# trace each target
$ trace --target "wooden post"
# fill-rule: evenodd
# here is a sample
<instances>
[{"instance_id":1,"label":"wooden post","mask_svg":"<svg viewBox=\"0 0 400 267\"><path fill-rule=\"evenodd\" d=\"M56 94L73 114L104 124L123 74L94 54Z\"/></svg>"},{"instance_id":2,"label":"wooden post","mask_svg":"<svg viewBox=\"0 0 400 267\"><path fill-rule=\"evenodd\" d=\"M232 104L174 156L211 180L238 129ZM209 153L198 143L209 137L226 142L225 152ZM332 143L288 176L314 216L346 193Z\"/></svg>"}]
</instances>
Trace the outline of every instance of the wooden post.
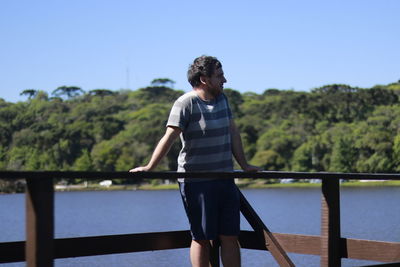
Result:
<instances>
[{"instance_id":1,"label":"wooden post","mask_svg":"<svg viewBox=\"0 0 400 267\"><path fill-rule=\"evenodd\" d=\"M54 196L53 181L50 177L45 179L27 179L26 204L26 233L26 246L25 250L27 266L30 267L53 267L54 247L53 243L54 235Z\"/></svg>"},{"instance_id":2,"label":"wooden post","mask_svg":"<svg viewBox=\"0 0 400 267\"><path fill-rule=\"evenodd\" d=\"M341 267L341 257L340 240L341 236L340 225L340 196L339 179L329 179L327 178L322 180L322 190L321 223L321 262L320 266L327 267Z\"/></svg>"}]
</instances>

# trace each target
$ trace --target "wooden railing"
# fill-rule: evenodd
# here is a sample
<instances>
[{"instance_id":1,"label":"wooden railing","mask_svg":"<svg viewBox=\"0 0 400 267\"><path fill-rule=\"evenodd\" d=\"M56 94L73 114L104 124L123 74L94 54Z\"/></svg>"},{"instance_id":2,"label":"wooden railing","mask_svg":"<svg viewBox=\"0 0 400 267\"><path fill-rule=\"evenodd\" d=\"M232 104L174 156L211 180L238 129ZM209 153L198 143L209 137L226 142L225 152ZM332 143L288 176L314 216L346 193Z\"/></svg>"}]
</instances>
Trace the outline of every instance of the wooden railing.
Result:
<instances>
[{"instance_id":1,"label":"wooden railing","mask_svg":"<svg viewBox=\"0 0 400 267\"><path fill-rule=\"evenodd\" d=\"M286 253L292 253L320 255L320 266L336 267L341 266L341 259L346 258L377 261L390 264L373 265L376 266L394 266L400 262L400 242L389 242L353 239L341 237L340 224L340 190L339 179L356 180L400 180L400 174L363 174L284 172L266 172L248 173L244 172L208 173L188 173L164 172L139 173L117 172L18 172L0 171L0 179L26 179L26 241L8 242L0 243L0 263L26 261L28 267L46 267L54 265L54 259L63 258L170 249L185 248L190 246L191 239L189 231L179 231L150 233L54 239L54 179L65 179L84 178L89 180L125 178L130 179L171 179L183 177L198 178L213 176L220 179L235 178L248 178L281 179L285 178L300 179L322 179L321 210L321 236L274 233L270 231L241 193L241 212L255 231L241 231L239 241L242 248L269 251L280 266L295 266ZM215 240L212 244L210 266L219 266L219 242Z\"/></svg>"}]
</instances>

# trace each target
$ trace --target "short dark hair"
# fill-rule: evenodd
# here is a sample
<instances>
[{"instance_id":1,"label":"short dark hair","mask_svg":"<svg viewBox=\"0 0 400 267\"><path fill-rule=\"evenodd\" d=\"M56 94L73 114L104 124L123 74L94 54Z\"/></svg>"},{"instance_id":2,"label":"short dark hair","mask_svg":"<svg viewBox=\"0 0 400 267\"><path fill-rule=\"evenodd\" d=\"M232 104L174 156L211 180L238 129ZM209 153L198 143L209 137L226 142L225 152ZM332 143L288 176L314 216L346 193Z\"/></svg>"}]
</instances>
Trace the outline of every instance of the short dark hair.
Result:
<instances>
[{"instance_id":1,"label":"short dark hair","mask_svg":"<svg viewBox=\"0 0 400 267\"><path fill-rule=\"evenodd\" d=\"M211 77L213 74L215 69L221 68L222 66L221 62L215 57L207 56L203 55L195 59L191 65L190 65L187 73L187 77L189 82L193 87L197 87L201 84L200 79L201 76Z\"/></svg>"}]
</instances>

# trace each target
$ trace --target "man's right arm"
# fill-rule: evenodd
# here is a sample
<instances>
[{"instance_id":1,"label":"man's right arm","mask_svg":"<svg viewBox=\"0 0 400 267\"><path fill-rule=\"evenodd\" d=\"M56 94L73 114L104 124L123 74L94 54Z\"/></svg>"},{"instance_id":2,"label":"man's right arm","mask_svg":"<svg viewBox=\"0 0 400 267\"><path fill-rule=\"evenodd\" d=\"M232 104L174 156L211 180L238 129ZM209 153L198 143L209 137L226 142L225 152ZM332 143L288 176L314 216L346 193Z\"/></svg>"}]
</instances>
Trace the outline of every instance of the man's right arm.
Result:
<instances>
[{"instance_id":1,"label":"man's right arm","mask_svg":"<svg viewBox=\"0 0 400 267\"><path fill-rule=\"evenodd\" d=\"M180 135L181 131L181 129L177 127L174 127L168 126L164 135L161 139L156 147L148 164L144 166L137 167L133 169L130 170L130 172L150 171L154 169L165 155L167 154L175 140Z\"/></svg>"}]
</instances>

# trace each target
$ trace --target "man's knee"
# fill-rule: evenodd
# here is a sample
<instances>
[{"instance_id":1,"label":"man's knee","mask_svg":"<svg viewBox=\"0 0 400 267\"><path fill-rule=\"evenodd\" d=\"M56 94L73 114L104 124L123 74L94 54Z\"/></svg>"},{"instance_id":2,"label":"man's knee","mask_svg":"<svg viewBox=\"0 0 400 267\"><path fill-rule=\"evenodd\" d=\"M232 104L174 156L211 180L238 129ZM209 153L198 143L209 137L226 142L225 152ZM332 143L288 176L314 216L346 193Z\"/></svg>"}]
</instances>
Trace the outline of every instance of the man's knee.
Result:
<instances>
[{"instance_id":1,"label":"man's knee","mask_svg":"<svg viewBox=\"0 0 400 267\"><path fill-rule=\"evenodd\" d=\"M238 241L238 236L234 236L220 235L219 238L220 238L221 244L226 243L237 243Z\"/></svg>"},{"instance_id":2,"label":"man's knee","mask_svg":"<svg viewBox=\"0 0 400 267\"><path fill-rule=\"evenodd\" d=\"M192 240L192 244L193 243L198 246L204 247L208 247L210 245L210 241L208 240Z\"/></svg>"}]
</instances>

